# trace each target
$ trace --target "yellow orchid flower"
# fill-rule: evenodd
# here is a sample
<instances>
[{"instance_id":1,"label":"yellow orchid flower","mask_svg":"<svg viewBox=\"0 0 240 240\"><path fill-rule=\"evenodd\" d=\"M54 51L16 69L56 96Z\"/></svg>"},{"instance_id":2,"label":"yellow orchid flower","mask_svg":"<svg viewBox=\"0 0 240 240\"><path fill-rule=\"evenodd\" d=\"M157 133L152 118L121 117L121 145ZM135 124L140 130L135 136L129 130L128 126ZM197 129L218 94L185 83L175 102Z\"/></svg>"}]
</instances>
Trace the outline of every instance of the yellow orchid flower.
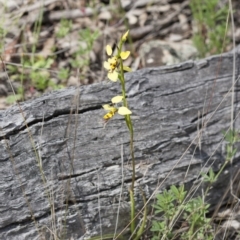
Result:
<instances>
[{"instance_id":1,"label":"yellow orchid flower","mask_svg":"<svg viewBox=\"0 0 240 240\"><path fill-rule=\"evenodd\" d=\"M112 55L112 49L110 45L107 45L106 48L107 55L110 56Z\"/></svg>"},{"instance_id":2,"label":"yellow orchid flower","mask_svg":"<svg viewBox=\"0 0 240 240\"><path fill-rule=\"evenodd\" d=\"M112 56L112 57L109 58L108 61L104 61L104 65L103 63L105 69L108 70L108 77L111 81L116 82L118 79L118 69L119 61L117 56L113 56L112 55L113 51L110 45L107 45L106 48L106 52L108 56ZM120 52L120 57L122 60L126 60L129 56L130 55L130 51ZM132 70L128 67L125 67L124 65L124 70L126 71L130 71Z\"/></svg>"},{"instance_id":3,"label":"yellow orchid flower","mask_svg":"<svg viewBox=\"0 0 240 240\"><path fill-rule=\"evenodd\" d=\"M118 109L118 114L123 115L129 115L133 113L126 107L123 106Z\"/></svg>"},{"instance_id":4,"label":"yellow orchid flower","mask_svg":"<svg viewBox=\"0 0 240 240\"><path fill-rule=\"evenodd\" d=\"M121 39L122 41L126 41L127 38L129 33L129 29L122 37Z\"/></svg>"},{"instance_id":5,"label":"yellow orchid flower","mask_svg":"<svg viewBox=\"0 0 240 240\"><path fill-rule=\"evenodd\" d=\"M121 51L120 56L122 60L126 60L129 56L130 55L130 51L124 51L126 52L122 52Z\"/></svg>"},{"instance_id":6,"label":"yellow orchid flower","mask_svg":"<svg viewBox=\"0 0 240 240\"><path fill-rule=\"evenodd\" d=\"M118 62L116 57L111 57L113 58L109 58L108 61L104 61L104 68L108 70L108 78L114 82L116 82L118 78L117 66Z\"/></svg>"},{"instance_id":7,"label":"yellow orchid flower","mask_svg":"<svg viewBox=\"0 0 240 240\"><path fill-rule=\"evenodd\" d=\"M118 72L116 71L112 71L114 72L109 72L107 76L108 76L108 77L111 81L116 82L118 79Z\"/></svg>"},{"instance_id":8,"label":"yellow orchid flower","mask_svg":"<svg viewBox=\"0 0 240 240\"><path fill-rule=\"evenodd\" d=\"M118 109L118 114L123 115L128 115L133 113L126 107L123 106ZM123 96L119 95L114 97L111 99L111 100L113 104L118 104L116 103L122 102L123 98Z\"/></svg>"},{"instance_id":9,"label":"yellow orchid flower","mask_svg":"<svg viewBox=\"0 0 240 240\"><path fill-rule=\"evenodd\" d=\"M111 100L113 104L115 104L121 102L123 100L123 96L116 96L111 99Z\"/></svg>"},{"instance_id":10,"label":"yellow orchid flower","mask_svg":"<svg viewBox=\"0 0 240 240\"><path fill-rule=\"evenodd\" d=\"M101 107L105 108L103 109L109 112L107 113L103 116L103 118L106 122L112 118L116 113L116 112L120 115L129 115L133 113L128 109L129 108L123 106L118 108L113 105L113 106L109 104L106 104ZM116 97L112 98L112 102L113 104L121 102L123 98L123 96L114 96Z\"/></svg>"},{"instance_id":11,"label":"yellow orchid flower","mask_svg":"<svg viewBox=\"0 0 240 240\"><path fill-rule=\"evenodd\" d=\"M103 119L106 121L110 120L115 114L118 110L116 107L112 106L108 105L110 104L107 104L103 105L103 108L107 111L109 112L103 116Z\"/></svg>"}]
</instances>

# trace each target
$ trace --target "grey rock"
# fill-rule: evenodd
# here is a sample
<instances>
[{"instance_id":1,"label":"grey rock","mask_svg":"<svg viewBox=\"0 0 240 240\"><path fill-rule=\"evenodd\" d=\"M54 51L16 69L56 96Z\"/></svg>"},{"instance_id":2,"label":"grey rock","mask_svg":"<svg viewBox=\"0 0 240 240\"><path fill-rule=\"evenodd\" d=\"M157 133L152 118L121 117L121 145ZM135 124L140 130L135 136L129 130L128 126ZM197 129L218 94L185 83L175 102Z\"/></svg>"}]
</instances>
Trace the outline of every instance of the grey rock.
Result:
<instances>
[{"instance_id":1,"label":"grey rock","mask_svg":"<svg viewBox=\"0 0 240 240\"><path fill-rule=\"evenodd\" d=\"M118 233L129 223L129 196L128 189L131 183L131 169L129 161L129 135L123 118L117 115L103 128L102 117L105 113L101 105L109 102L112 97L119 94L119 83L104 82L78 88L70 88L46 94L34 100L17 105L0 112L1 141L0 148L0 196L1 200L0 239L52 239L50 235L54 233L64 236L64 239L83 239L88 236L99 235L102 228L102 234L114 232L120 194L121 198ZM135 196L137 208L143 207L141 188L145 194L147 199L172 185L184 183L187 189L194 188L194 194L200 194L206 186L202 183L200 173L206 171L212 166L216 173L225 161L226 151L222 131L229 129L231 110L231 94L227 95L232 84L233 53L228 53L221 56L215 56L196 62L190 61L171 66L143 69L126 75L129 106L133 113L133 121L135 134L136 180ZM235 177L233 191L239 182L239 152L237 152L232 164L228 166L210 192L206 199L214 208L229 189L230 177ZM238 114L240 94L239 88L236 86L234 108ZM238 129L240 124L239 117L236 113L235 125ZM122 145L124 165L122 175L121 149ZM227 192L228 199L222 199L222 204L232 196ZM237 55L237 66L239 66L239 55ZM236 78L240 75L237 67ZM124 178L124 185L122 190L122 177Z\"/></svg>"}]
</instances>

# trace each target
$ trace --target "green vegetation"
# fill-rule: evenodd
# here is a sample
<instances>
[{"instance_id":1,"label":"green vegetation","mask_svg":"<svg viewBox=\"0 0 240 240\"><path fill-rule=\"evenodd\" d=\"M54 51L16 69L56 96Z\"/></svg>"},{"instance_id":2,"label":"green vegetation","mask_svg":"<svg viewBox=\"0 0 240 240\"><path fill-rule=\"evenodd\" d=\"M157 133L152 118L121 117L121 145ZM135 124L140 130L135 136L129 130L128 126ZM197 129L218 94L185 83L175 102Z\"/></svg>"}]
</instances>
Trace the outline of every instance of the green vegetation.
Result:
<instances>
[{"instance_id":1,"label":"green vegetation","mask_svg":"<svg viewBox=\"0 0 240 240\"><path fill-rule=\"evenodd\" d=\"M97 31L94 31L94 32L87 28L80 31L79 32L79 45L78 50L74 53L73 57L70 61L70 63L73 68L78 68L82 74L79 76L81 81L82 80L84 79L86 75L87 67L89 66L90 60L90 52L92 51L93 45L95 41L100 35L101 34Z\"/></svg>"},{"instance_id":2,"label":"green vegetation","mask_svg":"<svg viewBox=\"0 0 240 240\"><path fill-rule=\"evenodd\" d=\"M193 40L194 44L198 50L199 54L201 58L206 56L215 54L222 53L229 42L228 38L226 38L227 33L226 29L228 28L226 24L228 16L228 6L223 7L219 7L219 0L191 0L190 5L196 27L195 32L193 36Z\"/></svg>"},{"instance_id":3,"label":"green vegetation","mask_svg":"<svg viewBox=\"0 0 240 240\"><path fill-rule=\"evenodd\" d=\"M8 103L12 103L16 101L17 100L24 100L24 83L29 83L31 86L40 91L43 91L49 87L52 87L52 89L58 89L63 87L62 85L58 85L54 83L55 82L51 80L51 78L50 74L48 70L51 66L53 64L54 60L53 58L46 58L46 59L42 57L35 58L33 61L28 58L30 57L22 57L22 68L16 67L17 66L8 65L7 67L11 76L12 81L19 81L21 82L21 86L17 89L17 94L10 95L7 99Z\"/></svg>"},{"instance_id":4,"label":"green vegetation","mask_svg":"<svg viewBox=\"0 0 240 240\"><path fill-rule=\"evenodd\" d=\"M189 239L205 239L210 240L214 239L214 229L211 223L211 219L205 216L209 213L209 204L205 200L206 197L213 183L216 182L219 176L223 171L228 163L232 160L238 150L233 146L240 141L239 132L229 130L228 132L224 133L226 142L227 142L226 149L227 154L226 159L219 171L215 174L211 167L207 174L202 172L203 181L209 184L206 189L203 197L196 197L190 198L188 197L183 185L177 187L173 185L168 191L166 190L162 193L156 195L157 203L153 205L155 212L154 218L158 217L159 220L152 220L152 226L151 231L153 232L153 236L152 240L165 239L171 240L180 239L184 240ZM183 222L186 229L181 230ZM179 225L180 221L182 224ZM160 214L160 217L157 216Z\"/></svg>"},{"instance_id":5,"label":"green vegetation","mask_svg":"<svg viewBox=\"0 0 240 240\"><path fill-rule=\"evenodd\" d=\"M54 47L51 51L52 55L53 56L45 57L35 54L36 47L31 48L32 53L29 54L25 48L26 53L21 56L21 65L7 65L7 68L12 81L20 82L20 86L18 87L17 92L12 94L7 97L7 103L10 104L14 103L16 101L23 101L25 98L25 90L26 86L32 87L35 90L43 92L49 88L53 90L56 90L64 87L63 83L65 83L68 78L70 74L70 69L79 69L81 73L79 77L81 81L85 78L90 62L90 53L93 47L94 42L100 35L98 31L93 32L89 29L82 29L79 33L79 45L78 49L69 60L71 66L64 68L59 69L57 73L57 77L63 84L56 84L52 77L50 70L55 61L54 52ZM65 36L70 32L72 25L72 21L61 20L59 31L56 33L59 38L67 37Z\"/></svg>"},{"instance_id":6,"label":"green vegetation","mask_svg":"<svg viewBox=\"0 0 240 240\"><path fill-rule=\"evenodd\" d=\"M71 30L72 28L72 21L67 20L65 19L61 19L59 28L57 32L56 31L56 36L59 38L63 38L67 36Z\"/></svg>"},{"instance_id":7,"label":"green vegetation","mask_svg":"<svg viewBox=\"0 0 240 240\"><path fill-rule=\"evenodd\" d=\"M155 210L155 217L160 213L161 215L160 220L153 220L151 230L154 235L152 240L165 239L180 239L184 240L189 239L213 239L213 230L210 224L210 219L205 216L208 212L209 205L204 202L202 198L198 197L185 201L187 192L183 190L185 189L183 185L178 188L176 186L172 186L168 191L165 189L163 193L156 196L157 200L157 204L153 206ZM176 231L176 225L180 222L188 227L183 231Z\"/></svg>"}]
</instances>

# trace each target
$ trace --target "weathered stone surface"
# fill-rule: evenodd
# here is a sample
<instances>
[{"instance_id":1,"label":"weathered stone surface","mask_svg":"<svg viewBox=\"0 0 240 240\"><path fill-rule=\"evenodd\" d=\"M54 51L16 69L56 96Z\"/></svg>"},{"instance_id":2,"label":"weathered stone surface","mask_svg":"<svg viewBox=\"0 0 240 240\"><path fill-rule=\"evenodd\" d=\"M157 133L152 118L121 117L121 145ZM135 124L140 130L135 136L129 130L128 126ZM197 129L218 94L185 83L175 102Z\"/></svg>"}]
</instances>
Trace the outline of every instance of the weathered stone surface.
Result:
<instances>
[{"instance_id":1,"label":"weathered stone surface","mask_svg":"<svg viewBox=\"0 0 240 240\"><path fill-rule=\"evenodd\" d=\"M67 231L64 239L82 239L86 236L97 234L114 232L119 199L122 187L121 146L123 146L124 174L123 178L124 182L120 205L119 232L129 221L129 201L128 188L131 182L131 166L129 156L129 137L123 118L117 115L103 128L102 117L104 113L102 105L119 93L119 85L105 81L104 83L85 86L79 89L74 88L53 92L36 99L11 108L0 113L1 140L0 151L0 196L1 202L0 239L50 239L49 230L63 234L65 226ZM156 188L160 191L174 184L185 183L188 187L197 186L200 181L200 172L213 164L213 168L216 172L224 162L226 154L222 131L229 129L231 110L231 94L227 94L232 84L233 54L229 53L221 56L216 56L196 62L191 61L168 67L145 69L126 75L129 105L133 113L133 121L135 132L135 151L137 167L136 196L137 205L142 207L141 186L148 199ZM229 168L233 175L239 167L239 152L230 167L227 169L211 192L208 201L215 206L229 186ZM239 129L239 87L236 83L235 94L235 126ZM238 76L239 61L237 62L236 79ZM240 181L237 174L236 182ZM33 214L35 218L35 223L32 218Z\"/></svg>"}]
</instances>

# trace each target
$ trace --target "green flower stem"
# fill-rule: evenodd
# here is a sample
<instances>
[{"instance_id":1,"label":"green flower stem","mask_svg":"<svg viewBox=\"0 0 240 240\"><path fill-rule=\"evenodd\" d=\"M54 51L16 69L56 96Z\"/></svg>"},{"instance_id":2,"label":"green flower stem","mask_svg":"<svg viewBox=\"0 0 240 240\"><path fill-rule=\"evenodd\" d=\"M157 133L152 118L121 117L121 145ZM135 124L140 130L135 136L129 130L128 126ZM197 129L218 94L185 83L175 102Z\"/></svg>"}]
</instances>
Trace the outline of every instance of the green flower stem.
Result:
<instances>
[{"instance_id":1,"label":"green flower stem","mask_svg":"<svg viewBox=\"0 0 240 240\"><path fill-rule=\"evenodd\" d=\"M123 101L123 103L124 107L128 107L128 104L126 99L126 95L125 82L124 73L122 72L123 70L123 64L121 59L120 61L121 72L119 76L119 77L122 89Z\"/></svg>"},{"instance_id":2,"label":"green flower stem","mask_svg":"<svg viewBox=\"0 0 240 240\"><path fill-rule=\"evenodd\" d=\"M130 191L131 211L131 232L132 234L135 230L135 205L134 194L135 174L135 165L134 148L133 144L134 136L133 126L130 115L125 115L125 118L126 124L129 130L130 136L130 148L132 163L132 181ZM120 41L119 47L118 49L118 53L120 65L120 72L119 77L122 89L123 103L124 107L127 107L128 109L128 104L127 102L126 95L125 80L124 75L123 62L120 56L120 55L122 48L123 41Z\"/></svg>"},{"instance_id":3,"label":"green flower stem","mask_svg":"<svg viewBox=\"0 0 240 240\"><path fill-rule=\"evenodd\" d=\"M221 167L219 171L218 172L215 177L215 181L218 179L220 174L222 173L226 166L229 162L229 160L228 161L227 159Z\"/></svg>"},{"instance_id":4,"label":"green flower stem","mask_svg":"<svg viewBox=\"0 0 240 240\"><path fill-rule=\"evenodd\" d=\"M146 224L147 218L147 207L146 205L147 203L145 195L142 190L142 196L145 207L144 208L143 220L139 229L137 232L136 237L135 236L134 240L138 240L142 235Z\"/></svg>"},{"instance_id":5,"label":"green flower stem","mask_svg":"<svg viewBox=\"0 0 240 240\"><path fill-rule=\"evenodd\" d=\"M126 115L125 118L126 123L128 127L130 134L130 147L132 162L132 180L131 191L135 192L134 191L135 175L135 164L134 149L133 144L134 134L133 127L130 115ZM123 101L125 107L127 107L127 102L124 90L125 90L125 83L124 78L125 77L121 76L121 83L122 87ZM120 63L122 67L122 62L123 61L120 61L121 63ZM121 73L122 75L122 70Z\"/></svg>"},{"instance_id":6,"label":"green flower stem","mask_svg":"<svg viewBox=\"0 0 240 240\"><path fill-rule=\"evenodd\" d=\"M133 126L130 115L126 115L125 118L126 123L128 127L130 134L130 147L132 162L132 172L133 170L132 176L132 180L131 191L134 193L135 174L135 163L134 150L133 143L134 135ZM124 76L123 63L122 59L120 57L120 75L119 77L122 89L123 101L123 103L124 107L128 107L126 96L125 80ZM120 41L119 50L118 49L119 53L117 54L120 54L122 46L122 41Z\"/></svg>"},{"instance_id":7,"label":"green flower stem","mask_svg":"<svg viewBox=\"0 0 240 240\"><path fill-rule=\"evenodd\" d=\"M131 210L131 224L130 226L131 232L132 234L135 230L135 226L136 228L135 223L135 202L134 197L134 193L131 189L129 190L130 194Z\"/></svg>"}]
</instances>

